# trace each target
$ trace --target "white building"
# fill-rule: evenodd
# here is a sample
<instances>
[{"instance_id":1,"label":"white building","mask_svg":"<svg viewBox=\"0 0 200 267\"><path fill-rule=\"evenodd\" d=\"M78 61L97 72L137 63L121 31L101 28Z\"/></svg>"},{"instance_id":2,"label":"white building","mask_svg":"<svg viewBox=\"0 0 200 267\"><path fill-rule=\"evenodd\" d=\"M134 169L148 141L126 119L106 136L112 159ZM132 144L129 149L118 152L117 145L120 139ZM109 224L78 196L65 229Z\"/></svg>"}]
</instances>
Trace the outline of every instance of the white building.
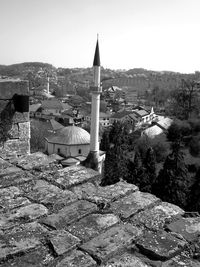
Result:
<instances>
[{"instance_id":1,"label":"white building","mask_svg":"<svg viewBox=\"0 0 200 267\"><path fill-rule=\"evenodd\" d=\"M79 127L75 126L68 126L58 131L53 135L49 137L45 138L45 149L48 154L58 154L65 157L73 157L82 156L86 157L88 154L90 150L90 134L85 130Z\"/></svg>"},{"instance_id":2,"label":"white building","mask_svg":"<svg viewBox=\"0 0 200 267\"><path fill-rule=\"evenodd\" d=\"M99 114L99 122L102 127L105 127L110 126L110 117L111 115L107 113L101 112ZM91 114L90 114L86 116L86 121L89 123L91 123Z\"/></svg>"}]
</instances>

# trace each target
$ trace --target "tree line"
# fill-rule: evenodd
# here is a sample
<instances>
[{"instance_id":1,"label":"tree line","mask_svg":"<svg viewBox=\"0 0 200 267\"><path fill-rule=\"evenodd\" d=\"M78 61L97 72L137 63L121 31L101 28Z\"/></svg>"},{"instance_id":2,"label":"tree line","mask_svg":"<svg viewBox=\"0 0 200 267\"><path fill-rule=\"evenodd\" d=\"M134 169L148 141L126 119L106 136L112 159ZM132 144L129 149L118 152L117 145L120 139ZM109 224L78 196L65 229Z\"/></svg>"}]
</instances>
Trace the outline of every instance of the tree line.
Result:
<instances>
[{"instance_id":1,"label":"tree line","mask_svg":"<svg viewBox=\"0 0 200 267\"><path fill-rule=\"evenodd\" d=\"M163 200L177 205L189 211L200 211L200 167L189 166L185 163L184 156L184 145L193 139L196 134L200 134L200 121L190 121L186 128L186 122L181 124L179 121L172 124L168 132L166 142L162 136L157 139L151 140L145 137L141 138L139 132L134 131L134 127L124 123L115 122L111 127L103 133L100 149L106 151L106 157L104 169L104 174L101 183L102 187L119 182L121 178L129 183L137 185L141 191L148 192L154 194ZM163 163L159 171L159 162Z\"/></svg>"}]
</instances>

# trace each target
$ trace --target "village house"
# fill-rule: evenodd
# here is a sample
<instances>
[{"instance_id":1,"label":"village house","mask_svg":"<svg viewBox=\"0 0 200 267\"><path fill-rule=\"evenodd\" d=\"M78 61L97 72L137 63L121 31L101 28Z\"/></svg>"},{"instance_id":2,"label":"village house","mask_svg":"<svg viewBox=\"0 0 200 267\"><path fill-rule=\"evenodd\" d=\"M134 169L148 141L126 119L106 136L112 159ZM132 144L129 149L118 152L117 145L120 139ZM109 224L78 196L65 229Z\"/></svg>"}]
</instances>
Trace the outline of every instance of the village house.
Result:
<instances>
[{"instance_id":1,"label":"village house","mask_svg":"<svg viewBox=\"0 0 200 267\"><path fill-rule=\"evenodd\" d=\"M111 117L110 113L108 113L100 112L99 115L99 123L102 127L106 127L110 126L110 115ZM88 114L85 119L86 119L86 122L90 124L91 122L91 114Z\"/></svg>"},{"instance_id":2,"label":"village house","mask_svg":"<svg viewBox=\"0 0 200 267\"><path fill-rule=\"evenodd\" d=\"M69 104L65 103L63 103L57 99L55 98L51 100L46 100L42 101L41 105L37 112L36 117L44 118L46 119L50 118L54 118L61 115L62 113L63 112L71 108L72 108Z\"/></svg>"},{"instance_id":3,"label":"village house","mask_svg":"<svg viewBox=\"0 0 200 267\"><path fill-rule=\"evenodd\" d=\"M30 105L29 106L30 117L34 118L35 117L37 116L37 112L41 106L41 103L39 103ZM39 113L40 115L40 112Z\"/></svg>"}]
</instances>

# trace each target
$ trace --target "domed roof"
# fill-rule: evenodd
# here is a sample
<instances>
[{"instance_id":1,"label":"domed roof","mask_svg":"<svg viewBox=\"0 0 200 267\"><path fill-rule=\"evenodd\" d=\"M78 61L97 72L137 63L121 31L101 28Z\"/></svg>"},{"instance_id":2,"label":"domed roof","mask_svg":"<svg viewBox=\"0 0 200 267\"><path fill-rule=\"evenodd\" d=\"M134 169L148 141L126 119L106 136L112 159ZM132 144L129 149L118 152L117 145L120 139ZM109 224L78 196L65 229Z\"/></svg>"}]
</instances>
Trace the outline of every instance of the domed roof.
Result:
<instances>
[{"instance_id":1,"label":"domed roof","mask_svg":"<svg viewBox=\"0 0 200 267\"><path fill-rule=\"evenodd\" d=\"M90 142L90 134L85 130L79 127L75 126L67 126L69 127L64 127L64 128L58 131L57 131L56 135L46 138L48 142L52 143L56 143L68 145L72 145L89 144Z\"/></svg>"}]
</instances>

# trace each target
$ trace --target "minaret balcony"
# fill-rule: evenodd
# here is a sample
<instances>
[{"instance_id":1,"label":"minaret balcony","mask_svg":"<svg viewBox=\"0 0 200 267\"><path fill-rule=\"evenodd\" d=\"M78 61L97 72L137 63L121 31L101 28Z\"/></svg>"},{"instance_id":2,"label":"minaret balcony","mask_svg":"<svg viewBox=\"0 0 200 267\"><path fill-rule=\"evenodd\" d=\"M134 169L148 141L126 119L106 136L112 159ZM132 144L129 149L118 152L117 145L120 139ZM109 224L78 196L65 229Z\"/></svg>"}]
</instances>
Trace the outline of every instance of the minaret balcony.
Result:
<instances>
[{"instance_id":1,"label":"minaret balcony","mask_svg":"<svg viewBox=\"0 0 200 267\"><path fill-rule=\"evenodd\" d=\"M102 87L101 86L97 87L99 86L91 86L90 89L91 92L102 93Z\"/></svg>"}]
</instances>

